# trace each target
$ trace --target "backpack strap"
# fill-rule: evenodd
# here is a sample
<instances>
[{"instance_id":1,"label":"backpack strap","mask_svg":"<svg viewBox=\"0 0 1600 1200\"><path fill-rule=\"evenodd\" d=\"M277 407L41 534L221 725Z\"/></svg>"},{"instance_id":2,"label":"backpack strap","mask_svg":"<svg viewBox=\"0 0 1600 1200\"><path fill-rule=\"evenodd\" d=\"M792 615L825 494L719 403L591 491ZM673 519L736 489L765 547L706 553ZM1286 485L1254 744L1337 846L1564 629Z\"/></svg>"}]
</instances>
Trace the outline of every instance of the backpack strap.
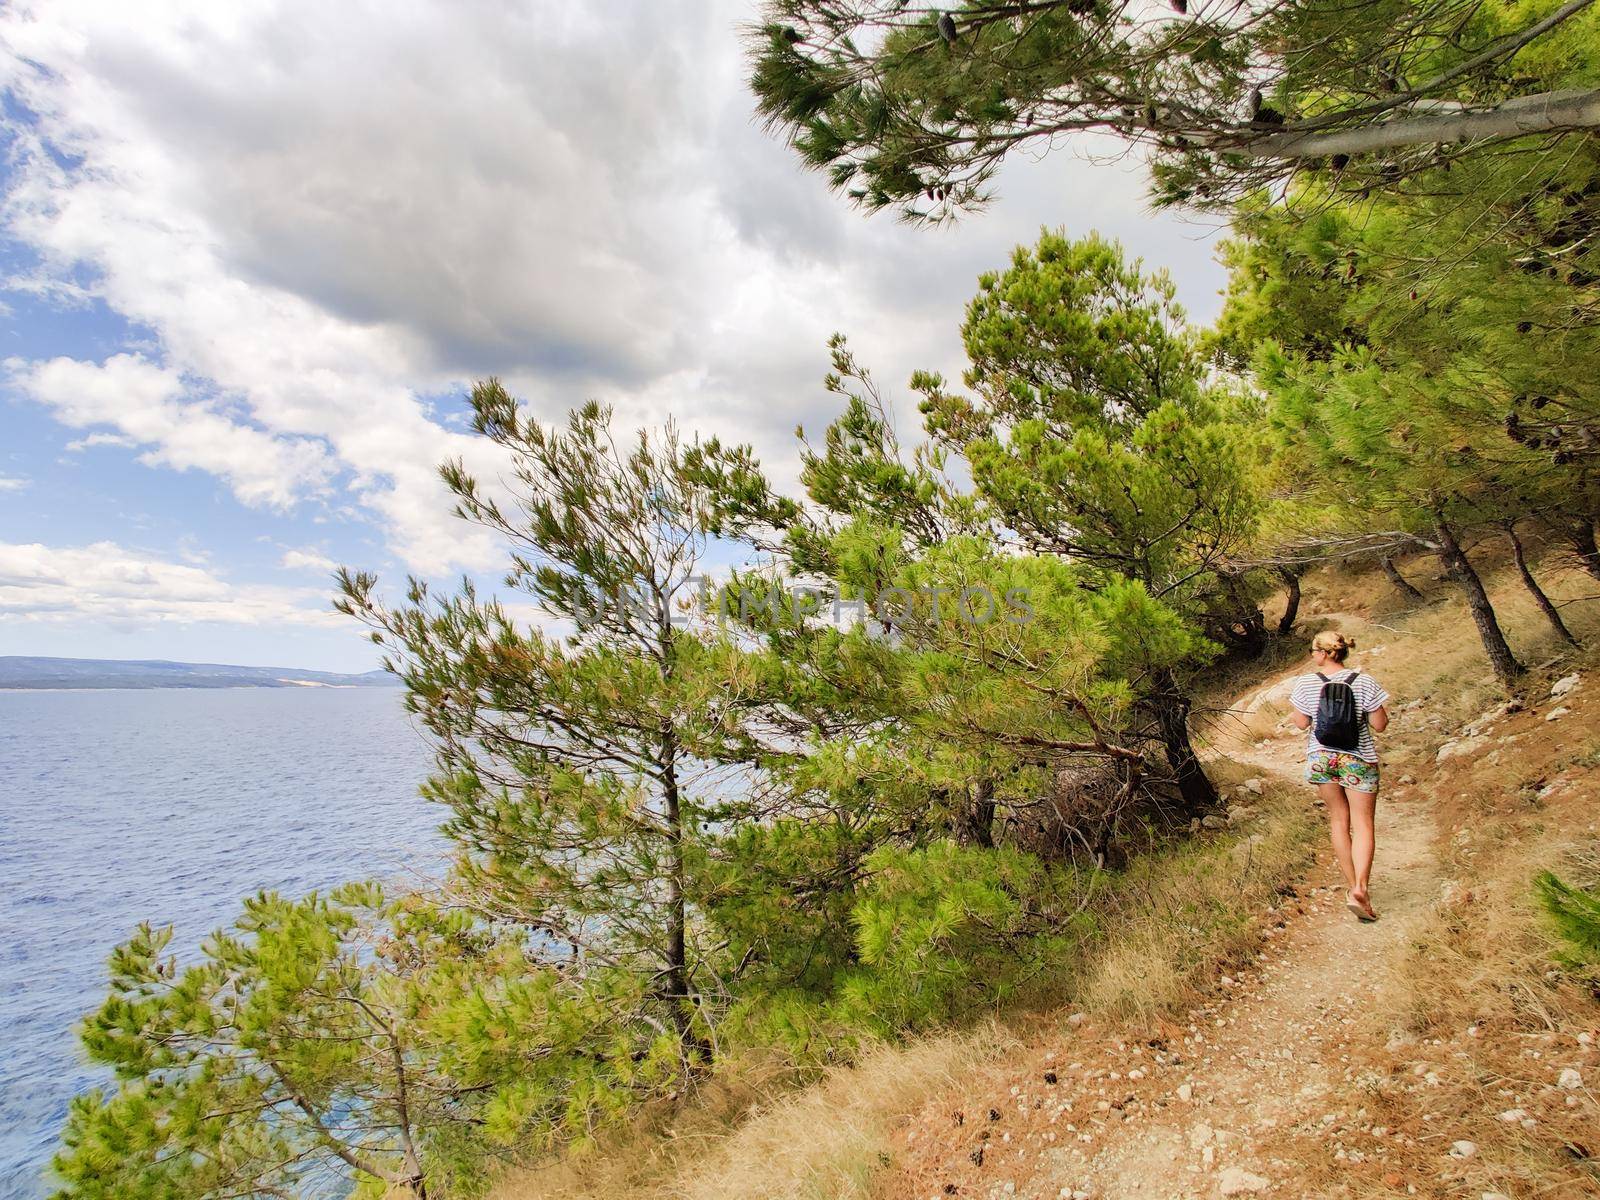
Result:
<instances>
[{"instance_id":1,"label":"backpack strap","mask_svg":"<svg viewBox=\"0 0 1600 1200\"><path fill-rule=\"evenodd\" d=\"M1318 678L1325 684L1331 682L1328 677L1320 672L1315 672Z\"/></svg>"}]
</instances>

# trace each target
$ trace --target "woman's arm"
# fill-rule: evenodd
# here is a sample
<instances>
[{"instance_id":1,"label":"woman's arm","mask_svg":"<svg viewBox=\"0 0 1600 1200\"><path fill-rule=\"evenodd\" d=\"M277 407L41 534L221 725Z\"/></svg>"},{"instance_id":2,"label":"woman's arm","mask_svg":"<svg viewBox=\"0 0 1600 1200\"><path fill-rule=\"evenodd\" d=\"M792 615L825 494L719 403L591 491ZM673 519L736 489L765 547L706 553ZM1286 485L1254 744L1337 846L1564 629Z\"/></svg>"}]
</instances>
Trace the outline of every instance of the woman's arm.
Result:
<instances>
[{"instance_id":1,"label":"woman's arm","mask_svg":"<svg viewBox=\"0 0 1600 1200\"><path fill-rule=\"evenodd\" d=\"M1312 717L1297 710L1295 710L1292 715L1295 726L1301 730L1309 728L1312 723Z\"/></svg>"},{"instance_id":2,"label":"woman's arm","mask_svg":"<svg viewBox=\"0 0 1600 1200\"><path fill-rule=\"evenodd\" d=\"M1378 708L1367 715L1371 729L1375 732L1383 732L1388 725L1389 717L1386 705Z\"/></svg>"}]
</instances>

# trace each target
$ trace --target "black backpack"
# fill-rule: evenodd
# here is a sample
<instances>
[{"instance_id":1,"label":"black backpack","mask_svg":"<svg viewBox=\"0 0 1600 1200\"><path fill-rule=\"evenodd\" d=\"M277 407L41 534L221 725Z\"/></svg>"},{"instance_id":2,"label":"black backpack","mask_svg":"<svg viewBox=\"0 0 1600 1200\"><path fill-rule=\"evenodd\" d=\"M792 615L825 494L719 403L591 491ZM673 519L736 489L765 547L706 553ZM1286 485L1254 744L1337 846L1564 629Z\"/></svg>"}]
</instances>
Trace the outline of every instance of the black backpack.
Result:
<instances>
[{"instance_id":1,"label":"black backpack","mask_svg":"<svg viewBox=\"0 0 1600 1200\"><path fill-rule=\"evenodd\" d=\"M1319 697L1314 729L1317 742L1331 749L1350 751L1358 750L1363 717L1351 685L1360 672L1354 671L1346 679L1330 680L1319 672L1317 677L1323 681Z\"/></svg>"}]
</instances>

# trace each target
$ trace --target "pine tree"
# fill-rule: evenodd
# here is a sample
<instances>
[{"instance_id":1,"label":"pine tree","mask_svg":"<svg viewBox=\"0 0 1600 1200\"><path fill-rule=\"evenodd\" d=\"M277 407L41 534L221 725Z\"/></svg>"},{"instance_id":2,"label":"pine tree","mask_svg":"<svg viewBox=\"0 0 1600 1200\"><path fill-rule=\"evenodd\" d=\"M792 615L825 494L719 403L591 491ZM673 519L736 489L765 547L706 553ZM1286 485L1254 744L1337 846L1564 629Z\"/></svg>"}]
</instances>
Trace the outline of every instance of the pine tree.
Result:
<instances>
[{"instance_id":1,"label":"pine tree","mask_svg":"<svg viewBox=\"0 0 1600 1200\"><path fill-rule=\"evenodd\" d=\"M1481 204L1392 198L1358 211L1327 205L1307 221L1277 207L1252 210L1239 224L1250 239L1231 248L1232 283L1215 346L1232 366L1254 357L1255 378L1272 394L1289 483L1328 504L1341 537L1365 532L1368 549L1381 555L1412 544L1433 552L1464 595L1495 672L1507 683L1522 674L1465 547L1479 530L1502 536L1507 523L1540 518L1579 553L1592 537L1597 460L1585 448L1592 438L1593 321L1570 272L1587 273L1593 251L1578 230L1591 203L1582 197L1600 159L1577 153L1565 163L1563 183L1530 185L1505 168L1471 167L1506 203ZM1562 276L1518 269L1534 243L1561 245ZM1556 332L1536 341L1518 330L1544 323ZM1287 205L1317 205L1317 193L1291 196ZM1565 638L1558 614L1551 628Z\"/></svg>"},{"instance_id":2,"label":"pine tree","mask_svg":"<svg viewBox=\"0 0 1600 1200\"><path fill-rule=\"evenodd\" d=\"M851 758L880 797L914 788L960 839L980 847L995 844L998 828L1046 803L1057 776L1097 760L1119 778L1110 810L1090 814L1065 801L1056 806L1084 843L1103 851L1122 812L1146 802L1148 777L1128 681L1168 672L1204 653L1204 642L1143 588L1119 588L1056 557L998 552L1009 538L988 498L958 485L947 469L950 447L932 440L906 452L895 435L888 403L840 338L834 337L827 389L845 400L844 413L826 429L817 447L802 437L803 501L777 497L747 451L709 445L696 465L725 498L726 528L810 571L825 595L866 599L864 629L851 638L785 621L767 631L787 664L874 663L851 678L858 691L849 704L880 718L852 730ZM1007 595L1050 597L1052 609L1016 626ZM1090 695L1109 685L1124 704L1113 714L1097 713ZM966 590L991 619L962 620ZM898 768L873 759L874 745L893 756ZM898 596L887 612L872 597Z\"/></svg>"},{"instance_id":3,"label":"pine tree","mask_svg":"<svg viewBox=\"0 0 1600 1200\"><path fill-rule=\"evenodd\" d=\"M592 403L572 413L564 430L546 430L493 379L473 390L474 428L508 453L512 467L504 497L484 489L457 461L442 470L463 517L497 532L511 548L505 588L531 596L544 627L519 620L504 603L482 599L469 584L442 598L414 578L405 605L386 607L369 575L344 576L343 609L368 623L408 688L408 703L438 741L439 773L428 790L452 810L445 830L463 850L456 871L484 912L538 929L549 957L580 973L619 969L647 983L615 1019L644 1048L661 1029L673 1031L687 1071L712 1053L714 1009L724 1000L699 923L699 869L717 822L734 818L740 802L716 782L715 766L749 761L761 749L740 719L748 685L738 647L704 627L695 610L712 515L710 494L685 470L685 448L672 429L619 443L608 411Z\"/></svg>"},{"instance_id":4,"label":"pine tree","mask_svg":"<svg viewBox=\"0 0 1600 1200\"><path fill-rule=\"evenodd\" d=\"M762 114L830 184L870 210L896 206L908 220L941 220L983 205L999 165L1015 150L1107 136L1144 149L1154 161L1157 203L1224 207L1239 197L1277 188L1295 172L1312 173L1352 196L1404 188L1410 180L1437 189L1441 165L1491 157L1496 144L1600 126L1591 0L1530 6L1506 2L1359 0L1334 5L1309 0L1242 6L1234 0L1148 5L1122 0L1027 0L1021 3L961 3L944 11L897 0L768 0L751 39L752 83Z\"/></svg>"},{"instance_id":5,"label":"pine tree","mask_svg":"<svg viewBox=\"0 0 1600 1200\"><path fill-rule=\"evenodd\" d=\"M111 994L80 1031L89 1059L114 1069L119 1086L109 1095L98 1089L74 1099L54 1166L63 1200L174 1200L256 1195L336 1195L352 1181L375 1181L427 1195L419 1142L456 1095L429 1061L407 984L365 951L384 898L375 887L355 885L295 902L267 892L247 901L234 931L214 933L197 965L182 967L166 951L173 931L144 925L111 958Z\"/></svg>"},{"instance_id":6,"label":"pine tree","mask_svg":"<svg viewBox=\"0 0 1600 1200\"><path fill-rule=\"evenodd\" d=\"M1197 337L1186 326L1169 280L1126 261L1120 246L1093 235L1077 242L1047 231L1034 248L1018 248L1008 271L982 275L978 295L969 306L962 334L971 366L964 379L976 397L952 393L937 376L919 377L930 434L964 453L980 494L1028 549L1084 564L1105 581L1134 580L1152 596L1194 620L1209 609L1216 588L1228 589L1231 561L1253 536L1259 511L1252 433L1230 415L1231 397L1206 385ZM1187 809L1198 813L1216 800L1192 747L1188 727L1189 700L1172 665L1149 665L1139 683Z\"/></svg>"}]
</instances>

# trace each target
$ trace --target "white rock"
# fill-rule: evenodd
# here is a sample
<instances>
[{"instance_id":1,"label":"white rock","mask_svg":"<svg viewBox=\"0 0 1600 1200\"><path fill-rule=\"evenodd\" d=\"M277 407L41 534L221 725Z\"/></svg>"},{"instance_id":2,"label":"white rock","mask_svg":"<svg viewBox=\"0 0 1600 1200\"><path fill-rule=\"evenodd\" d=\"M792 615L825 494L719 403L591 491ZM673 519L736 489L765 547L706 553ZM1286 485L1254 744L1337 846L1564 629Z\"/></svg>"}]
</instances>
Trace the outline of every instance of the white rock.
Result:
<instances>
[{"instance_id":1,"label":"white rock","mask_svg":"<svg viewBox=\"0 0 1600 1200\"><path fill-rule=\"evenodd\" d=\"M1561 1070L1558 1076L1557 1083L1559 1087L1565 1090L1576 1090L1582 1087L1582 1076L1576 1068L1568 1067Z\"/></svg>"},{"instance_id":2,"label":"white rock","mask_svg":"<svg viewBox=\"0 0 1600 1200\"><path fill-rule=\"evenodd\" d=\"M1592 1045L1594 1041L1594 1035L1586 1030L1577 1034L1577 1040L1580 1045L1587 1047Z\"/></svg>"},{"instance_id":3,"label":"white rock","mask_svg":"<svg viewBox=\"0 0 1600 1200\"><path fill-rule=\"evenodd\" d=\"M1208 814L1201 819L1202 828L1210 830L1217 830L1225 828L1227 824L1225 818L1212 814Z\"/></svg>"},{"instance_id":4,"label":"white rock","mask_svg":"<svg viewBox=\"0 0 1600 1200\"><path fill-rule=\"evenodd\" d=\"M1184 1083L1177 1088L1177 1096L1180 1101L1187 1103L1191 1101L1193 1097L1193 1086L1189 1083Z\"/></svg>"},{"instance_id":5,"label":"white rock","mask_svg":"<svg viewBox=\"0 0 1600 1200\"><path fill-rule=\"evenodd\" d=\"M1503 1193L1495 1192L1486 1192L1482 1194L1481 1200L1510 1200L1510 1198Z\"/></svg>"},{"instance_id":6,"label":"white rock","mask_svg":"<svg viewBox=\"0 0 1600 1200\"><path fill-rule=\"evenodd\" d=\"M1579 674L1572 673L1556 681L1552 686L1549 694L1553 697L1561 697L1569 694L1579 685L1581 678Z\"/></svg>"},{"instance_id":7,"label":"white rock","mask_svg":"<svg viewBox=\"0 0 1600 1200\"><path fill-rule=\"evenodd\" d=\"M1453 758L1476 754L1483 750L1487 742L1486 738L1480 735L1471 735L1446 742L1439 749L1436 755L1436 762L1442 763Z\"/></svg>"},{"instance_id":8,"label":"white rock","mask_svg":"<svg viewBox=\"0 0 1600 1200\"><path fill-rule=\"evenodd\" d=\"M1077 1027L1082 1025L1086 1019L1085 1013L1077 1012L1068 1017L1068 1023L1070 1026Z\"/></svg>"},{"instance_id":9,"label":"white rock","mask_svg":"<svg viewBox=\"0 0 1600 1200\"><path fill-rule=\"evenodd\" d=\"M1247 780L1242 784L1243 788L1257 795L1262 795L1265 781L1262 777L1255 777Z\"/></svg>"},{"instance_id":10,"label":"white rock","mask_svg":"<svg viewBox=\"0 0 1600 1200\"><path fill-rule=\"evenodd\" d=\"M1261 1192L1270 1187L1270 1180L1238 1167L1231 1167L1223 1170L1219 1178L1219 1191L1222 1196L1231 1196Z\"/></svg>"},{"instance_id":11,"label":"white rock","mask_svg":"<svg viewBox=\"0 0 1600 1200\"><path fill-rule=\"evenodd\" d=\"M1510 1124L1519 1123L1527 1117L1526 1111L1520 1108L1512 1108L1499 1114L1498 1119L1503 1122Z\"/></svg>"},{"instance_id":12,"label":"white rock","mask_svg":"<svg viewBox=\"0 0 1600 1200\"><path fill-rule=\"evenodd\" d=\"M1544 718L1547 722L1559 719L1569 714L1570 710L1567 706L1559 706L1550 710Z\"/></svg>"},{"instance_id":13,"label":"white rock","mask_svg":"<svg viewBox=\"0 0 1600 1200\"><path fill-rule=\"evenodd\" d=\"M1474 1156L1477 1152L1478 1146L1473 1142L1465 1139L1453 1142L1449 1150L1449 1156L1457 1158L1466 1159Z\"/></svg>"}]
</instances>

